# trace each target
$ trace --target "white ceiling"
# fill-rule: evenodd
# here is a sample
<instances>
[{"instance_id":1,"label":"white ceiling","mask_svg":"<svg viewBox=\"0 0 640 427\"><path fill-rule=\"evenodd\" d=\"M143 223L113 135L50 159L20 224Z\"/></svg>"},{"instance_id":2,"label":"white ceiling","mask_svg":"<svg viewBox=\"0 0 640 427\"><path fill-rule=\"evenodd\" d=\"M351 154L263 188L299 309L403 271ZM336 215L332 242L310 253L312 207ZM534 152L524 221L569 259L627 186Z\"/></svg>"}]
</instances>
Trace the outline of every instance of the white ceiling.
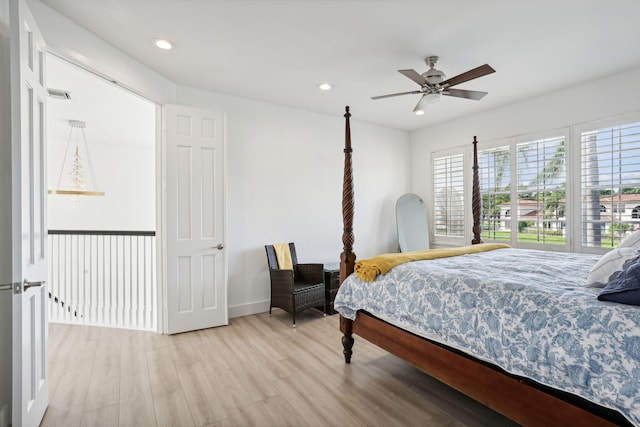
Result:
<instances>
[{"instance_id":1,"label":"white ceiling","mask_svg":"<svg viewBox=\"0 0 640 427\"><path fill-rule=\"evenodd\" d=\"M413 130L572 86L640 66L640 0L485 0L207 0L41 0L41 1L176 83L331 115L341 115L345 105L350 105L355 119L400 129ZM480 101L446 97L438 104L429 106L425 115L416 117L412 111L420 95L410 95L372 101L371 96L419 89L418 85L398 73L398 69L412 68L421 73L427 69L423 59L431 54L441 56L438 68L451 77L488 62L497 72L455 87L490 92ZM168 52L153 47L152 40L159 37L169 38L178 48ZM324 80L336 85L332 91L320 92L315 86ZM637 96L637 88L630 88L630 96Z\"/></svg>"}]
</instances>

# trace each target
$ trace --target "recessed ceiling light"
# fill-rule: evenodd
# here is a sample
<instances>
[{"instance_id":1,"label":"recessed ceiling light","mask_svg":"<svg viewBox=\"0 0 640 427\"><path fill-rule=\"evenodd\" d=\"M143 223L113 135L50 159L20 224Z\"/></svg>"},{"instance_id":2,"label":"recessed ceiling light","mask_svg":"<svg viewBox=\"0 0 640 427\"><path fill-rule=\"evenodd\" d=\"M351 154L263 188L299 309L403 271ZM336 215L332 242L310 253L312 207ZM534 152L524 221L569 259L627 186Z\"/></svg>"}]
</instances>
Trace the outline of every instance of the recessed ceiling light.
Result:
<instances>
[{"instance_id":1,"label":"recessed ceiling light","mask_svg":"<svg viewBox=\"0 0 640 427\"><path fill-rule=\"evenodd\" d=\"M173 43L165 39L156 39L154 42L157 47L164 50L170 50L174 48L174 47Z\"/></svg>"},{"instance_id":2,"label":"recessed ceiling light","mask_svg":"<svg viewBox=\"0 0 640 427\"><path fill-rule=\"evenodd\" d=\"M324 82L317 85L318 88L323 91L327 91L333 88L333 85L329 83L325 82Z\"/></svg>"},{"instance_id":3,"label":"recessed ceiling light","mask_svg":"<svg viewBox=\"0 0 640 427\"><path fill-rule=\"evenodd\" d=\"M423 110L419 109L417 110L416 110L413 112L417 115L423 115L426 113Z\"/></svg>"}]
</instances>

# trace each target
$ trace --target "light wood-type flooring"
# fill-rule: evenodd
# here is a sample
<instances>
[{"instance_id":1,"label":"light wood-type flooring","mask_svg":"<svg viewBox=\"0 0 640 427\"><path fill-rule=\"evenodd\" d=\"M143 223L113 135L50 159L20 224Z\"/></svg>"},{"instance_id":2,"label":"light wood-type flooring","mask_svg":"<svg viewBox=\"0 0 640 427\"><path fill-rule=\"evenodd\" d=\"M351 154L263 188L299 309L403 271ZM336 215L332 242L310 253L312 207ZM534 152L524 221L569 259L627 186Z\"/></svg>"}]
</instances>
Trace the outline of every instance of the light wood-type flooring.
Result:
<instances>
[{"instance_id":1,"label":"light wood-type flooring","mask_svg":"<svg viewBox=\"0 0 640 427\"><path fill-rule=\"evenodd\" d=\"M232 319L228 326L169 336L145 332L73 325L49 324L49 347L50 403L41 426L324 426L508 426L512 423L485 407L438 382L397 358L356 336L351 365L344 363L337 315L324 317L316 310L307 310L299 315L296 329L291 328L290 315L275 308L273 316L262 314Z\"/></svg>"}]
</instances>

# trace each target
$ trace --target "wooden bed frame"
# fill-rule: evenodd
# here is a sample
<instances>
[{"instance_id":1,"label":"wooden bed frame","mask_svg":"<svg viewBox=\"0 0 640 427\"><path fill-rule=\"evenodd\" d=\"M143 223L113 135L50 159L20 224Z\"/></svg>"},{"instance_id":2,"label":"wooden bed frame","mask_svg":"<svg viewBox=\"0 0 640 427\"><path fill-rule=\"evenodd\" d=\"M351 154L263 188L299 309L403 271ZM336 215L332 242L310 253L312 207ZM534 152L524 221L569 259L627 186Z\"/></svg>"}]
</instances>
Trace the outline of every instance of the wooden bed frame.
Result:
<instances>
[{"instance_id":1,"label":"wooden bed frame","mask_svg":"<svg viewBox=\"0 0 640 427\"><path fill-rule=\"evenodd\" d=\"M511 419L523 425L547 426L566 425L589 426L631 425L620 413L594 404L576 396L543 386L530 380L512 375L493 365L478 360L459 351L413 334L390 324L366 312L359 311L355 321L340 316L340 329L343 333L342 342L345 362L350 364L355 334L373 343L437 379ZM343 214L343 251L340 257L340 283L354 271L356 256L352 249L354 241L353 227L354 197L352 167L352 152L349 120L351 116L347 105L345 115L345 153L342 208ZM480 216L481 204L478 175L477 140L474 136L473 195L472 199L473 215L473 244L482 243Z\"/></svg>"}]
</instances>

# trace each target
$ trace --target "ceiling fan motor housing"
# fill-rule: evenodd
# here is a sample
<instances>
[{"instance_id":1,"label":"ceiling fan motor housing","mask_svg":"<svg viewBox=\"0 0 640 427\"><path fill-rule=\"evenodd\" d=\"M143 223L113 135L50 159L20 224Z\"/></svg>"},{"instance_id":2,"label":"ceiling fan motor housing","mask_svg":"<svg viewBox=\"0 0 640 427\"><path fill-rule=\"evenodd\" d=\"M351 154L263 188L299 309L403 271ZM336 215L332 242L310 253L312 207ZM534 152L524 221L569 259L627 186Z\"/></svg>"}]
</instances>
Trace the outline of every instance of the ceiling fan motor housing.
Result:
<instances>
[{"instance_id":1,"label":"ceiling fan motor housing","mask_svg":"<svg viewBox=\"0 0 640 427\"><path fill-rule=\"evenodd\" d=\"M434 68L438 63L439 61L439 56L430 56L425 59L425 63L430 69L421 75L430 85L436 85L440 83L445 80L445 74L441 71Z\"/></svg>"},{"instance_id":2,"label":"ceiling fan motor housing","mask_svg":"<svg viewBox=\"0 0 640 427\"><path fill-rule=\"evenodd\" d=\"M434 68L430 69L424 73L422 75L428 83L432 85L436 85L440 83L445 80L445 74L441 71Z\"/></svg>"}]
</instances>

